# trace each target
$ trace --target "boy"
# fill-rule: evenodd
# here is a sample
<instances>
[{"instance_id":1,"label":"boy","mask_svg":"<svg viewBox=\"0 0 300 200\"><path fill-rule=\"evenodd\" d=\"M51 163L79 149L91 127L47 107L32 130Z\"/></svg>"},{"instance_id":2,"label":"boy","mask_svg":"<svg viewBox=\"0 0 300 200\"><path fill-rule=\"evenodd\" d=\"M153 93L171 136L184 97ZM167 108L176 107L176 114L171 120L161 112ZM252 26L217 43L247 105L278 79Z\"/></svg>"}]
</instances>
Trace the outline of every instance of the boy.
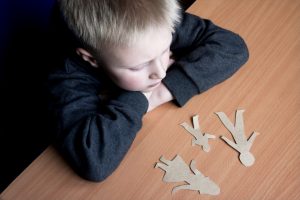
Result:
<instances>
[{"instance_id":1,"label":"boy","mask_svg":"<svg viewBox=\"0 0 300 200\"><path fill-rule=\"evenodd\" d=\"M248 53L246 45L239 36L227 30L222 29L211 22L189 14L181 12L176 0L59 0L60 8L66 22L71 30L81 43L74 51L74 55L67 58L64 67L53 72L49 76L49 86L51 98L51 110L53 111L57 134L56 145L58 149L78 174L86 179L94 181L102 181L115 170L125 155L142 125L142 118L145 113L166 102L173 100L178 106L182 106L193 96L203 92L229 77L248 59Z\"/></svg>"}]
</instances>

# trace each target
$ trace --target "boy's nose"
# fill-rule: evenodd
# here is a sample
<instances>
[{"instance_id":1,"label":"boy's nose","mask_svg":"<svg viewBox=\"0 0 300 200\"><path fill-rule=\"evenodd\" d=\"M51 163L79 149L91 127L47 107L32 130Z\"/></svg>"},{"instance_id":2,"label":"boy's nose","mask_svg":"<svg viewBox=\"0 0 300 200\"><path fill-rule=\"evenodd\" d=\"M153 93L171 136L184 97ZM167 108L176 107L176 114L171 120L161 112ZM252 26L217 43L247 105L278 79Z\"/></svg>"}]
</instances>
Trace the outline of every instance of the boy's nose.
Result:
<instances>
[{"instance_id":1,"label":"boy's nose","mask_svg":"<svg viewBox=\"0 0 300 200\"><path fill-rule=\"evenodd\" d=\"M152 67L153 69L150 74L150 78L153 79L163 79L166 75L166 71L165 67L162 62L161 59L158 59L153 61L153 65Z\"/></svg>"}]
</instances>

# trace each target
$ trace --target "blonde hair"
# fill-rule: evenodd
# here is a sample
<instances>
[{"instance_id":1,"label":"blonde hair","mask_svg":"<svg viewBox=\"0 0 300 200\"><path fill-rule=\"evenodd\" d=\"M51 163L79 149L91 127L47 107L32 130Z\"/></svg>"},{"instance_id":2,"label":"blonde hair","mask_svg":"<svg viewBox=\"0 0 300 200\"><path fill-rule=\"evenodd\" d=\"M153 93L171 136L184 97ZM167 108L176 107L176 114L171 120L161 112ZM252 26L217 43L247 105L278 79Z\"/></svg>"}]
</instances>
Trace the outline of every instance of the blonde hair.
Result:
<instances>
[{"instance_id":1,"label":"blonde hair","mask_svg":"<svg viewBox=\"0 0 300 200\"><path fill-rule=\"evenodd\" d=\"M84 45L94 50L98 50L108 44L111 45L129 45L133 43L137 37L149 30L163 25L174 31L175 26L180 20L180 8L177 0L59 0L60 8L68 26Z\"/></svg>"}]
</instances>

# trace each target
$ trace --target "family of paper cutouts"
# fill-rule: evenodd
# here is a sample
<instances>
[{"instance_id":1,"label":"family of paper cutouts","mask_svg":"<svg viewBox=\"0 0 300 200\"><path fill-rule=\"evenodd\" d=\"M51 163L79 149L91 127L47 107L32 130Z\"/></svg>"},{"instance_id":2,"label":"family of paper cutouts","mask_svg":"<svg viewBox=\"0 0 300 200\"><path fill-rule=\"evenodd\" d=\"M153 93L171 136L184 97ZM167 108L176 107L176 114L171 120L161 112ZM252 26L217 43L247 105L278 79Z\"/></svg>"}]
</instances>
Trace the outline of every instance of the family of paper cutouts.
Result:
<instances>
[{"instance_id":1,"label":"family of paper cutouts","mask_svg":"<svg viewBox=\"0 0 300 200\"><path fill-rule=\"evenodd\" d=\"M161 162L156 163L155 168L160 168L166 172L163 179L164 182L181 182L183 181L189 183L183 185L177 186L173 188L172 193L182 189L195 190L202 194L217 195L220 193L220 189L218 185L209 179L209 177L205 177L200 171L196 169L194 160L192 160L189 167L178 154L173 160L166 160L163 156L159 159ZM224 125L231 133L235 142L235 143L230 140L224 136L220 136L224 141L234 149L240 153L239 158L242 164L248 167L254 164L255 159L252 153L250 153L250 149L258 133L254 131L247 140L244 133L244 129L243 114L244 110L237 110L235 118L235 125L232 124L228 118L223 112L217 112L215 113L219 118ZM192 146L197 145L201 146L205 152L210 152L210 147L208 143L208 139L214 139L216 136L206 133L202 133L200 129L199 122L199 116L195 115L193 118L193 127L190 126L185 122L180 125L195 137L192 140ZM190 168L191 170L193 173L190 172Z\"/></svg>"}]
</instances>

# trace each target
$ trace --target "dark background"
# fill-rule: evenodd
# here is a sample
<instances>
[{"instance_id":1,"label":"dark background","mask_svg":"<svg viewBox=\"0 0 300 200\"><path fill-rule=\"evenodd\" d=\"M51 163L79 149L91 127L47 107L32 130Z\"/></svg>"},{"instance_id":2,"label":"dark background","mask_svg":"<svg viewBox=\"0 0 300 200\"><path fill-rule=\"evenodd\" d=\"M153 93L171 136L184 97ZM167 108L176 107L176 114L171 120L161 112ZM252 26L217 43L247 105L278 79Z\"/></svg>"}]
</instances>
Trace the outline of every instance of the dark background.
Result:
<instances>
[{"instance_id":1,"label":"dark background","mask_svg":"<svg viewBox=\"0 0 300 200\"><path fill-rule=\"evenodd\" d=\"M47 129L47 124L45 82L47 70L50 65L51 56L49 24L50 15L54 4L54 0L1 0L0 7L0 84L0 170L0 192L34 160L50 143L50 138Z\"/></svg>"},{"instance_id":2,"label":"dark background","mask_svg":"<svg viewBox=\"0 0 300 200\"><path fill-rule=\"evenodd\" d=\"M57 41L54 36L53 29L53 13L55 0L0 0L0 164L0 193L51 143L50 131L48 130L47 101L47 95L45 89L45 79L48 71L51 66L56 66L64 49L56 50L55 45ZM188 8L195 0L182 0L181 3L184 9Z\"/></svg>"}]
</instances>

